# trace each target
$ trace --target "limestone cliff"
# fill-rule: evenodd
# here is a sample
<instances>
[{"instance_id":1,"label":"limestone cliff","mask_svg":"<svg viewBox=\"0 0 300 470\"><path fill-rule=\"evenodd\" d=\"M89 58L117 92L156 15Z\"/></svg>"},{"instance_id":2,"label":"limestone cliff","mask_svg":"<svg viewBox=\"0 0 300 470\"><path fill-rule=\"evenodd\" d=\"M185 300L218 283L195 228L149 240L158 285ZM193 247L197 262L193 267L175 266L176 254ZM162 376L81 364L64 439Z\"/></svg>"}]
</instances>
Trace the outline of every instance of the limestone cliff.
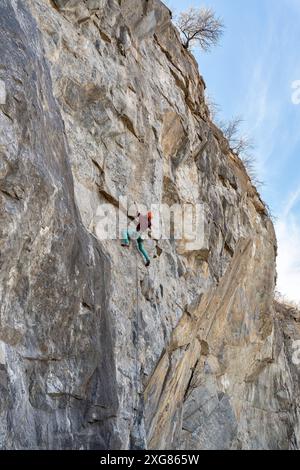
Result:
<instances>
[{"instance_id":1,"label":"limestone cliff","mask_svg":"<svg viewBox=\"0 0 300 470\"><path fill-rule=\"evenodd\" d=\"M265 207L239 159L230 150L227 142L210 120L204 97L205 85L193 56L181 46L180 38L171 21L170 11L158 0L0 0L0 81L5 84L6 100L0 106L0 218L1 222L0 391L0 444L4 449L126 449L130 448L181 449L300 449L299 370L292 362L293 341L300 338L299 319L273 301L275 279L276 241L272 223ZM147 270L134 247L124 251L117 240L99 240L96 227L98 205L104 202L116 207L121 195L144 204L201 203L206 210L204 247L189 249L187 240L154 240L147 242L153 260Z\"/></svg>"}]
</instances>

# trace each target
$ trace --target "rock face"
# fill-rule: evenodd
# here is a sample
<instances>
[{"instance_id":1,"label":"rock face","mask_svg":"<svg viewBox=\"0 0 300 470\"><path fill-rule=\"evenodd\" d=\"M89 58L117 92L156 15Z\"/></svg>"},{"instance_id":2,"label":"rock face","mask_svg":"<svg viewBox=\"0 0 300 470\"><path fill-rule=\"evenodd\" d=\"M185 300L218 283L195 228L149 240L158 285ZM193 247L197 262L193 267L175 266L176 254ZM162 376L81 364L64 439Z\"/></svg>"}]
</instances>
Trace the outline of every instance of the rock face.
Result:
<instances>
[{"instance_id":1,"label":"rock face","mask_svg":"<svg viewBox=\"0 0 300 470\"><path fill-rule=\"evenodd\" d=\"M183 48L168 9L158 0L2 0L0 7L0 81L1 85L0 132L1 305L0 310L0 441L2 449L300 449L299 370L292 359L294 341L300 339L299 318L274 301L276 242L273 225L239 158L232 153L221 132L211 122L204 98L204 84L192 55ZM152 260L148 270L134 246L125 251L118 240L103 240L98 236L98 207L105 203L116 209L120 195L143 204L201 204L205 212L203 244L192 246L189 239L146 241Z\"/></svg>"}]
</instances>

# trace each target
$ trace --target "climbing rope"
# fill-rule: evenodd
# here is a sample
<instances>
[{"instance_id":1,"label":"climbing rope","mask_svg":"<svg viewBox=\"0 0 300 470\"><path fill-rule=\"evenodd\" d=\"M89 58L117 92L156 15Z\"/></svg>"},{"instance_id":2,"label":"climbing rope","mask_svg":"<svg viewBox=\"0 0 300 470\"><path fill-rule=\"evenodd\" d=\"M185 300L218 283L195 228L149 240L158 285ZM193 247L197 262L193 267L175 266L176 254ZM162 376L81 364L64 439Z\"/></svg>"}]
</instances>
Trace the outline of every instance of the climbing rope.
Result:
<instances>
[{"instance_id":1,"label":"climbing rope","mask_svg":"<svg viewBox=\"0 0 300 470\"><path fill-rule=\"evenodd\" d=\"M138 265L138 254L136 251L135 261L136 259L136 409L138 408L139 396L139 383L138 379L139 373L139 286Z\"/></svg>"},{"instance_id":2,"label":"climbing rope","mask_svg":"<svg viewBox=\"0 0 300 470\"><path fill-rule=\"evenodd\" d=\"M139 287L138 264L138 255L137 251L135 256L136 266L136 271L135 275L136 279L136 310L135 333L135 339L134 343L135 349L135 381L134 379L135 387L135 392L136 392L134 401L133 405L134 411L134 428L136 433L135 436L142 440L142 435L141 437L140 429L141 419L139 415L140 401L140 395L139 378L140 374L139 361L139 337L140 333L139 322L139 313L140 315L139 306Z\"/></svg>"}]
</instances>

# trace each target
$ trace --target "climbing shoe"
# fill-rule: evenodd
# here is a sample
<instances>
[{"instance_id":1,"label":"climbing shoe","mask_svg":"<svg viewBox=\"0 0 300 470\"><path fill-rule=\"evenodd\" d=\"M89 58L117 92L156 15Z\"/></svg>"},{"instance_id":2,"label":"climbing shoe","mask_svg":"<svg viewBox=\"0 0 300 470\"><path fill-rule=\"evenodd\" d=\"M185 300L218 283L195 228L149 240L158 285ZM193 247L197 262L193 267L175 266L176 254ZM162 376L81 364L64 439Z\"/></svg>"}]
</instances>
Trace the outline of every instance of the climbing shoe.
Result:
<instances>
[{"instance_id":1,"label":"climbing shoe","mask_svg":"<svg viewBox=\"0 0 300 470\"><path fill-rule=\"evenodd\" d=\"M145 266L148 267L150 266L150 261L148 261L150 260L146 261Z\"/></svg>"}]
</instances>

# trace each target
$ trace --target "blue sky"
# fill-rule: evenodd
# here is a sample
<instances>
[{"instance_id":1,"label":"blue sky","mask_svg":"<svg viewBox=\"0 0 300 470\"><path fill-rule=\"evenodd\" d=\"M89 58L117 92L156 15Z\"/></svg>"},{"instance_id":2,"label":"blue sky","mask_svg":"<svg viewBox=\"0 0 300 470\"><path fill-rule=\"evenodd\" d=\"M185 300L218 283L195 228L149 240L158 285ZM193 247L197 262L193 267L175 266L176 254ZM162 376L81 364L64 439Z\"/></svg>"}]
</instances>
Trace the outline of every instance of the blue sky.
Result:
<instances>
[{"instance_id":1,"label":"blue sky","mask_svg":"<svg viewBox=\"0 0 300 470\"><path fill-rule=\"evenodd\" d=\"M263 198L270 207L275 219L275 224L279 246L278 269L278 290L288 299L300 302L300 135L300 99L294 99L300 97L300 93L292 88L293 83L300 88L296 81L300 81L300 0L206 0L205 2L189 0L164 0L172 11L177 13L191 6L197 7L204 6L212 7L225 23L226 29L220 45L207 54L195 49L194 53L199 64L199 69L206 82L208 94L221 106L221 118L226 120L236 116L242 116L244 120L243 132L249 134L255 142L256 169L259 179L265 184L260 190Z\"/></svg>"}]
</instances>

